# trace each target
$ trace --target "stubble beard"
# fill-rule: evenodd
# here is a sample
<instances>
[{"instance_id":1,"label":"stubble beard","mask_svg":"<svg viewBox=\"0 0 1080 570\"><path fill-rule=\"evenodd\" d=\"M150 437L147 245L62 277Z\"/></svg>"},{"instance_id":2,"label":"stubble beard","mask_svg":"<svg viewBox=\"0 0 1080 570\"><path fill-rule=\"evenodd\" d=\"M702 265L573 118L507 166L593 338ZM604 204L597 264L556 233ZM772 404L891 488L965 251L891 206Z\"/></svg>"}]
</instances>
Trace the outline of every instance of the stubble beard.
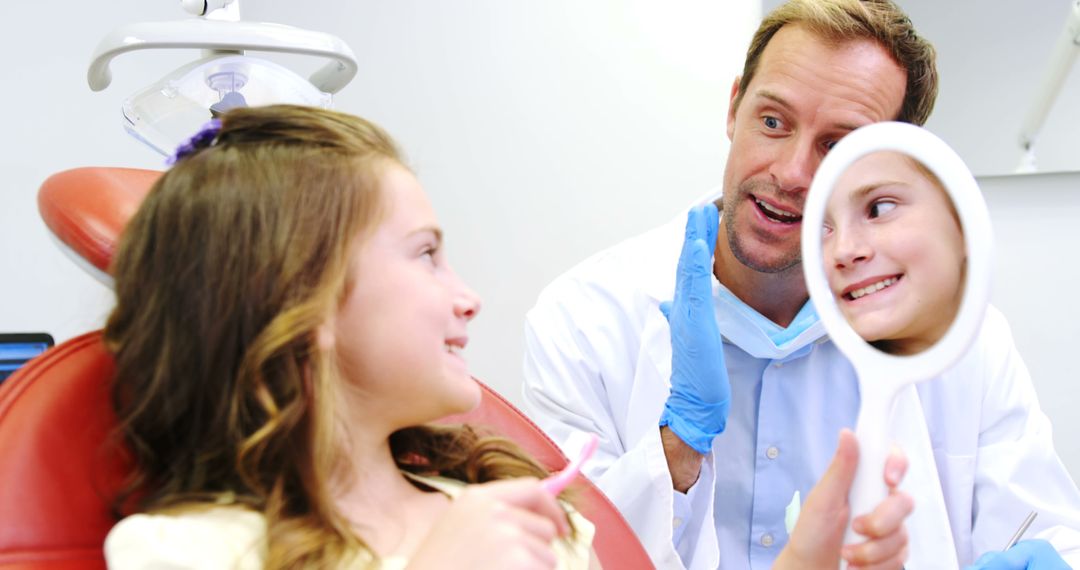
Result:
<instances>
[{"instance_id":1,"label":"stubble beard","mask_svg":"<svg viewBox=\"0 0 1080 570\"><path fill-rule=\"evenodd\" d=\"M745 266L755 271L770 274L782 273L793 269L801 264L801 251L798 247L784 252L779 258L767 259L762 259L758 256L754 256L749 252L745 242L750 240L750 236L740 235L740 228L735 211L737 206L747 200L749 195L769 194L758 189L770 189L771 193L775 193L775 186L759 181L748 180L740 184L734 197L730 201L725 197L722 210L727 214L726 233L729 248L736 259ZM757 208L755 204L748 204L748 207Z\"/></svg>"}]
</instances>

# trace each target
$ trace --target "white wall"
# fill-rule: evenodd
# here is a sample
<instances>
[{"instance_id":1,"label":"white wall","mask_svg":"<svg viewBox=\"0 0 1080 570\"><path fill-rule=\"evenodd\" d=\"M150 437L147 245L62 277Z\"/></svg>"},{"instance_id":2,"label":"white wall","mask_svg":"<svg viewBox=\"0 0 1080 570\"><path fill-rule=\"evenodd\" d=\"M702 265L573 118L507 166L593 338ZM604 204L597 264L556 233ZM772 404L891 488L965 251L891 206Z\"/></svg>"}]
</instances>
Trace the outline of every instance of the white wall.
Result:
<instances>
[{"instance_id":1,"label":"white wall","mask_svg":"<svg viewBox=\"0 0 1080 570\"><path fill-rule=\"evenodd\" d=\"M1049 174L979 177L979 183L990 210L994 233L995 265L992 301L1008 317L1018 347L1032 375L1041 405L1054 424L1054 439L1058 452L1075 479L1080 480L1080 426L1080 371L1076 359L1080 338L1080 297L1072 292L1072 285L1080 281L1080 266L1077 262L1080 246L1080 172Z\"/></svg>"},{"instance_id":2,"label":"white wall","mask_svg":"<svg viewBox=\"0 0 1080 570\"><path fill-rule=\"evenodd\" d=\"M334 33L348 42L360 60L360 75L336 98L336 108L375 119L397 137L429 192L447 232L450 260L486 301L466 352L475 373L513 400L519 400L522 318L543 285L583 257L670 217L684 205L720 180L728 145L723 129L729 89L759 16L759 1L545 0L481 0L462 2L403 0L271 2L243 0L244 19L279 22ZM61 340L100 326L111 305L110 293L57 252L37 214L35 198L39 184L52 172L87 164L162 168L161 158L124 133L120 125L119 105L126 96L196 56L195 51L130 54L116 59L113 85L102 93L91 93L84 76L92 49L106 32L124 23L185 17L173 0L114 0L104 3L19 2L7 7L5 33L0 38L5 77L0 103L7 112L1 157L5 180L0 189L0 262L8 271L0 286L0 331L48 331ZM311 71L316 62L287 58Z\"/></svg>"},{"instance_id":3,"label":"white wall","mask_svg":"<svg viewBox=\"0 0 1080 570\"><path fill-rule=\"evenodd\" d=\"M1021 124L1032 106L1051 61L1051 55L1062 32L1075 0L997 0L990 2L983 0L898 0L918 28L937 47L941 86L939 99L927 127L947 140L967 162L976 175L1014 173L1023 154L1019 142ZM1080 170L1080 156L1075 140L1080 131L1080 60L1075 60L1040 131L1036 146L1039 169L1043 172Z\"/></svg>"},{"instance_id":4,"label":"white wall","mask_svg":"<svg viewBox=\"0 0 1080 570\"><path fill-rule=\"evenodd\" d=\"M185 58L172 53L152 60L136 55L116 67L116 86L103 94L91 93L86 82L86 68L96 43L111 27L138 17L149 20L173 17L179 8L175 3L126 0L101 4L89 2L19 2L6 7L4 33L0 35L0 67L4 75L0 92L0 105L4 110L4 132L0 139L0 172L5 173L0 188L0 261L6 272L0 283L0 332L46 331L61 340L99 326L109 307L111 292L86 275L58 252L37 213L36 192L41 182L52 173L77 166L112 165L159 168L162 161L128 138L120 128L120 95L134 91L140 84L132 76L141 72L152 75L179 65Z\"/></svg>"},{"instance_id":5,"label":"white wall","mask_svg":"<svg viewBox=\"0 0 1080 570\"><path fill-rule=\"evenodd\" d=\"M927 127L950 143L964 159L975 175L997 175L1015 172L1023 154L1018 142L1021 125L1050 66L1052 54L1075 0L893 0L905 10L921 35L933 43L937 51L940 88L938 100ZM1076 60L1068 73L1039 133L1036 147L1039 172L1080 171L1080 153L1076 149L1076 139L1080 125L1080 60ZM763 11L767 12L781 4L783 0L763 0Z\"/></svg>"},{"instance_id":6,"label":"white wall","mask_svg":"<svg viewBox=\"0 0 1080 570\"><path fill-rule=\"evenodd\" d=\"M1080 417L1075 413L1080 404L1076 384L1080 375L1068 357L1080 343L1080 298L1064 291L1080 277L1076 251L1080 244L1080 175L1080 157L1075 140L1080 126L1080 65L1075 63L1045 123L1037 149L1040 167L1047 171L1072 170L1070 174L1043 174L1031 176L981 176L977 177L991 212L996 247L993 301L1009 319L1020 351L1031 372L1041 404L1054 424L1056 448L1075 479L1080 480ZM937 47L941 84L938 102L926 126L955 148L976 175L1014 171L1020 157L1017 140L1021 123L1045 70L1073 0L1041 0L1037 2L968 0L898 0L919 30Z\"/></svg>"}]
</instances>

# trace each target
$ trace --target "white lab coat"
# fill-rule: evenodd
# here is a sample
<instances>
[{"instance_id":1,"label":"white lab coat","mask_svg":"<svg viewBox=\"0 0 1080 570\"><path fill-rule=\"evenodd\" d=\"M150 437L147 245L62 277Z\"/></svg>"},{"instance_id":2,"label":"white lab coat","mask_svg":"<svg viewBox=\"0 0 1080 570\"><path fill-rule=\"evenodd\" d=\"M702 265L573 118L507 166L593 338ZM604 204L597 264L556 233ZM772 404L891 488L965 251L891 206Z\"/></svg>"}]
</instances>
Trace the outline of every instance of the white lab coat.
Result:
<instances>
[{"instance_id":1,"label":"white lab coat","mask_svg":"<svg viewBox=\"0 0 1080 570\"><path fill-rule=\"evenodd\" d=\"M683 237L685 214L667 224L595 255L548 285L527 317L524 398L528 414L558 443L577 431L596 432L601 445L586 470L624 514L659 568L717 568L721 560L713 517L715 470L723 469L724 457L708 456L699 479L688 495L674 493L656 425L670 388L670 332L657 304L673 296L675 268ZM1006 321L996 309L990 308L976 344L960 362L940 378L919 384L918 389L958 559L965 566L984 552L1000 549L1031 509L1040 513L1025 538L1048 538L1071 564L1080 568L1080 494L1053 449L1050 422L1039 407L1028 372L1015 349ZM854 386L853 370L817 323L789 344L789 349L754 357L779 358L810 345L807 367L831 380L846 373ZM913 553L908 569L941 567L918 559L917 545L931 542L940 529L908 526ZM723 321L720 328L726 340L740 346L739 333L730 335ZM678 552L672 541L680 528L693 536L680 536ZM675 518L676 500L691 514Z\"/></svg>"}]
</instances>

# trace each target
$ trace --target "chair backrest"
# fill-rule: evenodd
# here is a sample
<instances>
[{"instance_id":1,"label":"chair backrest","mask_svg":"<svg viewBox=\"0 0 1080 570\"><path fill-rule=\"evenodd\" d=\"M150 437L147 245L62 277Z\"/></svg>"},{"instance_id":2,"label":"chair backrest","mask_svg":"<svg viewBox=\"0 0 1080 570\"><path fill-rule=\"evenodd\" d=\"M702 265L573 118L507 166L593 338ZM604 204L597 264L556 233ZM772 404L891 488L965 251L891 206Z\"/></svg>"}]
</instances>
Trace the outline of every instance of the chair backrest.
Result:
<instances>
[{"instance_id":1,"label":"chair backrest","mask_svg":"<svg viewBox=\"0 0 1080 570\"><path fill-rule=\"evenodd\" d=\"M115 522L109 505L130 469L129 458L120 447L105 445L115 424L107 387L113 371L113 360L105 351L98 333L91 333L64 342L27 363L0 386L0 569L44 568L82 570L105 568L102 547L106 535Z\"/></svg>"},{"instance_id":2,"label":"chair backrest","mask_svg":"<svg viewBox=\"0 0 1080 570\"><path fill-rule=\"evenodd\" d=\"M0 569L45 568L84 570L105 568L101 544L115 521L109 505L130 469L130 458L120 446L110 444L115 418L110 403L108 387L114 365L102 342L100 332L92 332L68 341L33 359L0 386L0 522ZM597 526L593 545L602 564L608 568L632 569L652 567L647 554L620 513L596 487L584 477L577 478L578 509ZM568 462L558 448L537 426L495 391L481 382L482 402L473 412L443 420L474 424L516 441L552 471L560 469Z\"/></svg>"},{"instance_id":3,"label":"chair backrest","mask_svg":"<svg viewBox=\"0 0 1080 570\"><path fill-rule=\"evenodd\" d=\"M105 445L116 422L107 391L114 363L102 344L100 332L92 332L60 344L23 366L0 386L0 569L33 568L79 569L104 568L102 549L104 538L115 521L108 506L130 468L129 456L120 447ZM55 174L44 183L39 193L39 208L48 227L76 258L82 258L105 276L121 232L160 172L134 169L80 168ZM634 569L653 567L643 547L614 505L588 479L578 477L579 510L597 525L594 547L605 568ZM481 383L483 395L480 406L468 414L447 419L484 426L519 443L549 469L558 470L568 462L557 446L529 419L495 391Z\"/></svg>"}]
</instances>

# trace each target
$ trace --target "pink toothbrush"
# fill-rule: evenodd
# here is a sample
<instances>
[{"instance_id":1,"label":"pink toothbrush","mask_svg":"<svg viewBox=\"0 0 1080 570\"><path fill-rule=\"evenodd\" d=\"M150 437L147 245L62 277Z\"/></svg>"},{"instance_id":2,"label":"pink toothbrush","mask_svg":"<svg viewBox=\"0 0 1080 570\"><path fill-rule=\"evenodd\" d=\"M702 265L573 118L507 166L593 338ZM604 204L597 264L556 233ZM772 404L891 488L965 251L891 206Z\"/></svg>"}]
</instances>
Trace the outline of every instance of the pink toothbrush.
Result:
<instances>
[{"instance_id":1,"label":"pink toothbrush","mask_svg":"<svg viewBox=\"0 0 1080 570\"><path fill-rule=\"evenodd\" d=\"M544 479L541 483L547 491L553 495L558 495L568 485L573 481L579 472L583 464L592 456L598 445L598 436L595 434L588 434L586 442L581 446L578 456L560 471ZM571 441L581 438L580 432L571 437Z\"/></svg>"}]
</instances>

